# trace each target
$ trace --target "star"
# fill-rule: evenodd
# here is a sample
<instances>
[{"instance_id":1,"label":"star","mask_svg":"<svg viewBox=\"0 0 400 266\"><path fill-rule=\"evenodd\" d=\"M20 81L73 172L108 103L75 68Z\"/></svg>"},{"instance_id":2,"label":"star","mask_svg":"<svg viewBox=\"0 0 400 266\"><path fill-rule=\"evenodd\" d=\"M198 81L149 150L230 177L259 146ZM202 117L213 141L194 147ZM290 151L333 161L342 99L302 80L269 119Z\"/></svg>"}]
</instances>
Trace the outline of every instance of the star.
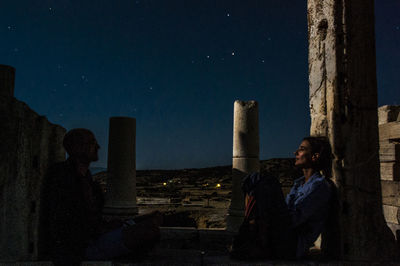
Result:
<instances>
[{"instance_id":1,"label":"star","mask_svg":"<svg viewBox=\"0 0 400 266\"><path fill-rule=\"evenodd\" d=\"M52 11L52 8L50 6L49 11Z\"/></svg>"},{"instance_id":2,"label":"star","mask_svg":"<svg viewBox=\"0 0 400 266\"><path fill-rule=\"evenodd\" d=\"M150 85L149 90L153 90L153 87L151 86Z\"/></svg>"},{"instance_id":3,"label":"star","mask_svg":"<svg viewBox=\"0 0 400 266\"><path fill-rule=\"evenodd\" d=\"M227 17L231 16L230 15L230 13L227 13Z\"/></svg>"},{"instance_id":4,"label":"star","mask_svg":"<svg viewBox=\"0 0 400 266\"><path fill-rule=\"evenodd\" d=\"M205 57L208 59L211 57L208 55Z\"/></svg>"},{"instance_id":5,"label":"star","mask_svg":"<svg viewBox=\"0 0 400 266\"><path fill-rule=\"evenodd\" d=\"M11 30L11 26L6 27L9 29L7 30Z\"/></svg>"},{"instance_id":6,"label":"star","mask_svg":"<svg viewBox=\"0 0 400 266\"><path fill-rule=\"evenodd\" d=\"M66 87L69 85L65 83L64 82L63 86Z\"/></svg>"},{"instance_id":7,"label":"star","mask_svg":"<svg viewBox=\"0 0 400 266\"><path fill-rule=\"evenodd\" d=\"M235 54L235 52L230 53L232 54L233 57Z\"/></svg>"},{"instance_id":8,"label":"star","mask_svg":"<svg viewBox=\"0 0 400 266\"><path fill-rule=\"evenodd\" d=\"M260 61L263 63L266 61L263 59Z\"/></svg>"},{"instance_id":9,"label":"star","mask_svg":"<svg viewBox=\"0 0 400 266\"><path fill-rule=\"evenodd\" d=\"M396 26L396 30L400 30L400 26Z\"/></svg>"},{"instance_id":10,"label":"star","mask_svg":"<svg viewBox=\"0 0 400 266\"><path fill-rule=\"evenodd\" d=\"M18 52L20 50L17 48L12 49L15 51L13 52Z\"/></svg>"}]
</instances>

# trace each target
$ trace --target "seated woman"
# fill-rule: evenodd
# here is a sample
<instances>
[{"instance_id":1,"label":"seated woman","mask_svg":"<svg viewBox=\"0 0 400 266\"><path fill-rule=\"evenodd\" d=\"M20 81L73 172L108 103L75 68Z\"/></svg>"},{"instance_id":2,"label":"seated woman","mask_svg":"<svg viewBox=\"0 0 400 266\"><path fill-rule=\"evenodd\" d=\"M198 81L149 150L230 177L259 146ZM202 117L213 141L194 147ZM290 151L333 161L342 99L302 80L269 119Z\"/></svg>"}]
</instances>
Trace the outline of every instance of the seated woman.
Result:
<instances>
[{"instance_id":1,"label":"seated woman","mask_svg":"<svg viewBox=\"0 0 400 266\"><path fill-rule=\"evenodd\" d=\"M295 180L292 188L285 201L279 182L275 177L254 173L245 177L242 188L246 195L246 203L245 220L233 242L231 253L232 257L241 259L260 258L303 258L323 230L329 211L330 200L332 192L331 186L324 175L328 173L331 166L331 151L328 140L322 137L308 137L303 139L299 147L295 152L295 166L301 168L304 176Z\"/></svg>"}]
</instances>

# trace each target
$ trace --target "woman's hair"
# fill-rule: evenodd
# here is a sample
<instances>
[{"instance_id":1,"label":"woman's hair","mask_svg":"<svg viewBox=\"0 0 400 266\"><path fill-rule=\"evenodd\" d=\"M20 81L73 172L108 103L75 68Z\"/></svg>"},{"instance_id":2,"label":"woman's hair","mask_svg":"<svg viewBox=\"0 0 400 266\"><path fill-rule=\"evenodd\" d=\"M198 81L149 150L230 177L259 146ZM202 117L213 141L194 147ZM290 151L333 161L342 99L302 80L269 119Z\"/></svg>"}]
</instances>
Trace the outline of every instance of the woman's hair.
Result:
<instances>
[{"instance_id":1,"label":"woman's hair","mask_svg":"<svg viewBox=\"0 0 400 266\"><path fill-rule=\"evenodd\" d=\"M315 164L314 167L317 171L322 171L322 173L325 177L329 178L331 177L332 157L331 147L329 141L327 137L317 137L309 136L311 137L307 137L303 138L303 141L307 141L310 144L312 153L319 153L319 158Z\"/></svg>"}]
</instances>

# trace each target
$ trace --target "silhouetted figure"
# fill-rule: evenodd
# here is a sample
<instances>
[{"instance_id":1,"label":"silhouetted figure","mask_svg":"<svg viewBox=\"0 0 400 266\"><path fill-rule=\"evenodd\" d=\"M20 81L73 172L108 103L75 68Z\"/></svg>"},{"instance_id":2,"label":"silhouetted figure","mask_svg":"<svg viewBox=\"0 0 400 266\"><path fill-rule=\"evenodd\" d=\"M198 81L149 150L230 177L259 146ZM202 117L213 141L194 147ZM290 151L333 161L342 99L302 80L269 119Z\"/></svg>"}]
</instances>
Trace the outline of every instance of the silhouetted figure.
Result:
<instances>
[{"instance_id":1,"label":"silhouetted figure","mask_svg":"<svg viewBox=\"0 0 400 266\"><path fill-rule=\"evenodd\" d=\"M263 258L274 259L291 259L304 257L324 229L329 212L331 202L332 188L325 176L329 177L331 165L331 149L328 141L322 137L308 137L303 139L295 154L295 166L302 169L304 175L294 181L294 185L285 200L278 179L274 177L255 173L249 175L244 178L242 189L246 195L245 219L232 245L231 257L241 259Z\"/></svg>"},{"instance_id":2,"label":"silhouetted figure","mask_svg":"<svg viewBox=\"0 0 400 266\"><path fill-rule=\"evenodd\" d=\"M90 163L98 160L98 152L99 146L93 133L86 129L73 129L65 135L63 144L69 156L65 162L59 163L50 168L45 180L42 202L43 209L42 214L42 226L45 230L46 245L44 257L53 261L57 265L78 265L83 260L106 260L129 254L140 256L153 247L159 237L159 226L162 221L161 213L157 212L137 217L133 220L124 221L120 220L115 220L107 222L102 218L102 212L104 200L100 185L94 181L89 170Z\"/></svg>"}]
</instances>

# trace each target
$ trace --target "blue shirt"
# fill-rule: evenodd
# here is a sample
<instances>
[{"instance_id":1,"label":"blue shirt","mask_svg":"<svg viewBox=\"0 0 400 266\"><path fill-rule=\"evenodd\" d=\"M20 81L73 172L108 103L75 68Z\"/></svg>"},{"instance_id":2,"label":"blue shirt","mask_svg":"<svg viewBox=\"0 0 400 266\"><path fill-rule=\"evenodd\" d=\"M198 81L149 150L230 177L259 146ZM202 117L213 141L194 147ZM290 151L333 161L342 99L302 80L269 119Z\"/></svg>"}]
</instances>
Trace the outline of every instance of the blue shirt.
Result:
<instances>
[{"instance_id":1,"label":"blue shirt","mask_svg":"<svg viewBox=\"0 0 400 266\"><path fill-rule=\"evenodd\" d=\"M324 177L319 172L315 172L305 184L305 176L294 181L294 185L286 198L286 202L291 215L293 228L297 233L298 239L296 257L302 257L306 252L314 243L324 228L325 223L329 210L329 205L331 194L331 190L330 185Z\"/></svg>"}]
</instances>

